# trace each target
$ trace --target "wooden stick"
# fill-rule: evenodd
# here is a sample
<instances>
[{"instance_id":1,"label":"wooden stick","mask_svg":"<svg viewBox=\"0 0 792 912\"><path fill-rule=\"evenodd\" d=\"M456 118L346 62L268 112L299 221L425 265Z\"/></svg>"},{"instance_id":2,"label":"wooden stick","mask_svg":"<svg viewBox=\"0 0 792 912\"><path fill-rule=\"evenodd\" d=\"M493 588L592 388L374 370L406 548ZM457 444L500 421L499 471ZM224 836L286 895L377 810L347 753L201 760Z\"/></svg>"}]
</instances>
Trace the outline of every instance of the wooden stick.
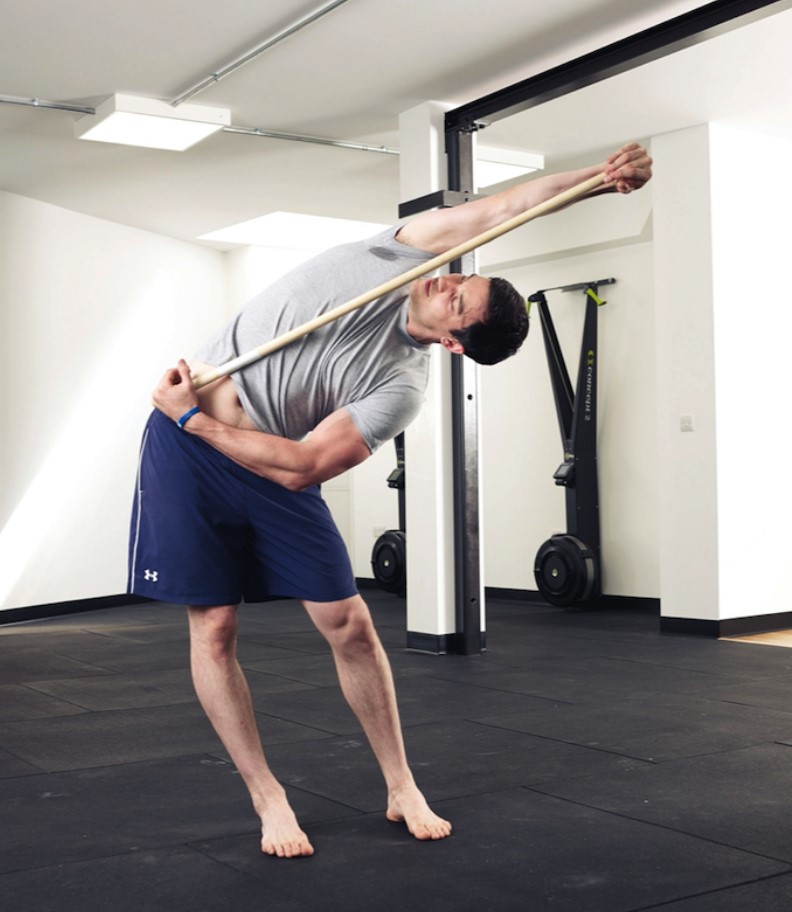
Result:
<instances>
[{"instance_id":1,"label":"wooden stick","mask_svg":"<svg viewBox=\"0 0 792 912\"><path fill-rule=\"evenodd\" d=\"M496 226L359 296L319 316L244 354L232 359L195 379L195 387L200 388L232 373L286 346L321 327L423 276L530 221L565 205L589 193L605 182L605 174L601 173Z\"/></svg>"}]
</instances>

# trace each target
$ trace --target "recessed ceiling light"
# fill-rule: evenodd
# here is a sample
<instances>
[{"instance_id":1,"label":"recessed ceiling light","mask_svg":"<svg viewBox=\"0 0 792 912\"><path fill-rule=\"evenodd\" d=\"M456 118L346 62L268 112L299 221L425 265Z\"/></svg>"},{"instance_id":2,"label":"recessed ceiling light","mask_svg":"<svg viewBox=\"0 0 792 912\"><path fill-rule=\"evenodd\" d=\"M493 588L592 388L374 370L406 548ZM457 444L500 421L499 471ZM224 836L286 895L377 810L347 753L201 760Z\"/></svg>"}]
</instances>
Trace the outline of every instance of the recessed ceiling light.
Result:
<instances>
[{"instance_id":1,"label":"recessed ceiling light","mask_svg":"<svg viewBox=\"0 0 792 912\"><path fill-rule=\"evenodd\" d=\"M120 144L177 151L182 151L230 124L230 109L193 104L183 104L176 107L165 101L115 93L96 108L96 113L79 118L74 125L76 138Z\"/></svg>"},{"instance_id":2,"label":"recessed ceiling light","mask_svg":"<svg viewBox=\"0 0 792 912\"><path fill-rule=\"evenodd\" d=\"M198 239L235 244L317 252L339 244L364 239L386 229L389 225L329 217L312 216L292 212L279 211L202 235Z\"/></svg>"}]
</instances>

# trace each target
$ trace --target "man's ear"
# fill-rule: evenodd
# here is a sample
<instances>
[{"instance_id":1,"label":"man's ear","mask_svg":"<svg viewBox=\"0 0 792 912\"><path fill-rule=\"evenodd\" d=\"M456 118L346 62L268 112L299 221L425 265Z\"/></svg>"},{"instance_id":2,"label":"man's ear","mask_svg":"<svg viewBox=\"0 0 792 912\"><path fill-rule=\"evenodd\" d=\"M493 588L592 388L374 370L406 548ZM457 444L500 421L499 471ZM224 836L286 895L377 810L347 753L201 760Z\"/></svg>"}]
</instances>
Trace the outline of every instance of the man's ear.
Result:
<instances>
[{"instance_id":1,"label":"man's ear","mask_svg":"<svg viewBox=\"0 0 792 912\"><path fill-rule=\"evenodd\" d=\"M464 354L464 347L461 342L454 337L442 337L439 341L447 350L455 354Z\"/></svg>"}]
</instances>

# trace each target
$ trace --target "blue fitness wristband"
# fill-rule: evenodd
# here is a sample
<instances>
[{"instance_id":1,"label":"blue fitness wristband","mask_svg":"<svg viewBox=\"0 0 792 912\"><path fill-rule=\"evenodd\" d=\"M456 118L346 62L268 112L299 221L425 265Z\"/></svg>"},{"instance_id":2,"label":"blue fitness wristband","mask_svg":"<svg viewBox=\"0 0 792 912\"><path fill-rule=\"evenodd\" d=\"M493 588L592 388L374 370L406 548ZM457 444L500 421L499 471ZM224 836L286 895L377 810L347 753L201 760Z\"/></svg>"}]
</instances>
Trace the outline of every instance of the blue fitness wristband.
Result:
<instances>
[{"instance_id":1,"label":"blue fitness wristband","mask_svg":"<svg viewBox=\"0 0 792 912\"><path fill-rule=\"evenodd\" d=\"M181 429L183 429L185 425L190 418L200 411L200 407L196 405L179 418L177 422L177 426Z\"/></svg>"}]
</instances>

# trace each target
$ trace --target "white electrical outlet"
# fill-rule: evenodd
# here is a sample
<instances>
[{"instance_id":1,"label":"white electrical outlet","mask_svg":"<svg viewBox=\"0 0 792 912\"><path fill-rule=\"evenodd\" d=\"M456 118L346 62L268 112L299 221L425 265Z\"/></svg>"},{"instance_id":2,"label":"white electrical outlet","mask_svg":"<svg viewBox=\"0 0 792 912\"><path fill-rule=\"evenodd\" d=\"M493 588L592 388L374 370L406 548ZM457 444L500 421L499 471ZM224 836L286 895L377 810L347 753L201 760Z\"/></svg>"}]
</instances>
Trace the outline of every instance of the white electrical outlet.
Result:
<instances>
[{"instance_id":1,"label":"white electrical outlet","mask_svg":"<svg viewBox=\"0 0 792 912\"><path fill-rule=\"evenodd\" d=\"M680 418L680 430L683 432L692 432L694 429L694 415L682 415Z\"/></svg>"},{"instance_id":2,"label":"white electrical outlet","mask_svg":"<svg viewBox=\"0 0 792 912\"><path fill-rule=\"evenodd\" d=\"M373 539L377 539L386 532L386 528L383 526L377 526L373 528Z\"/></svg>"}]
</instances>

